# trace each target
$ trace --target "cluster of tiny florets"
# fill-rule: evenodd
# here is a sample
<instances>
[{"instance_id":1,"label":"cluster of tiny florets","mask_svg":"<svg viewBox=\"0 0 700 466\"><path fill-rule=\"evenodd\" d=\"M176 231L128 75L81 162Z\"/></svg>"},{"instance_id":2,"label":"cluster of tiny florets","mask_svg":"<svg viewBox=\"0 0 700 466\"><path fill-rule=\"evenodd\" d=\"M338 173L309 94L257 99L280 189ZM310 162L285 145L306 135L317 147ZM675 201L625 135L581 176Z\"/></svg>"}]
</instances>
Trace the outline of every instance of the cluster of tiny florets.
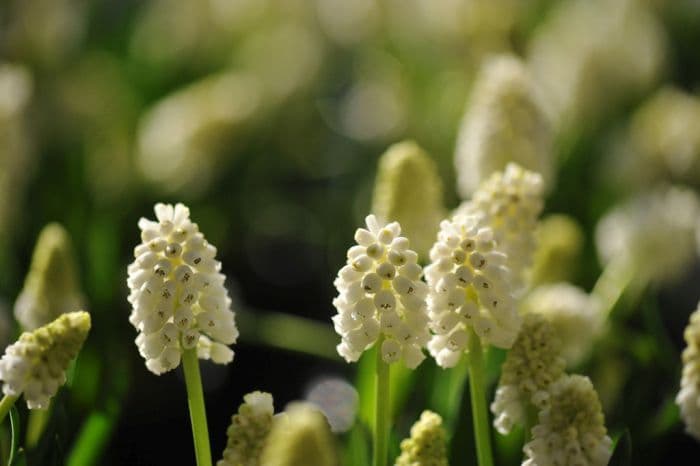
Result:
<instances>
[{"instance_id":1,"label":"cluster of tiny florets","mask_svg":"<svg viewBox=\"0 0 700 466\"><path fill-rule=\"evenodd\" d=\"M521 331L501 368L501 376L491 409L495 416L494 425L498 431L504 434L509 433L514 424L523 424L528 408L541 409L545 407L549 397L548 388L564 374L565 362L560 355L560 342L553 328L542 316L535 314L526 314Z\"/></svg>"},{"instance_id":2,"label":"cluster of tiny florets","mask_svg":"<svg viewBox=\"0 0 700 466\"><path fill-rule=\"evenodd\" d=\"M89 313L82 311L63 314L54 321L31 332L24 332L17 342L7 347L0 363L0 378L3 382L3 394L11 396L23 395L29 409L44 409L48 407L51 399L66 380L65 373L70 363L78 354L90 330L91 322Z\"/></svg>"},{"instance_id":3,"label":"cluster of tiny florets","mask_svg":"<svg viewBox=\"0 0 700 466\"><path fill-rule=\"evenodd\" d=\"M225 364L232 360L233 352L226 346L235 343L238 333L231 308L231 301L224 286L225 276L220 272L221 263L215 259L217 249L207 242L195 223L190 221L188 208L181 204L173 205L157 204L155 210L157 221L152 221L142 218L139 222L142 242L134 251L135 260L128 268L129 301L133 307L129 320L140 332L136 340L140 353L146 360L146 367L154 373L160 374L179 366L182 350L200 347L197 353L202 357L210 357L214 362Z\"/></svg>"},{"instance_id":4,"label":"cluster of tiny florets","mask_svg":"<svg viewBox=\"0 0 700 466\"><path fill-rule=\"evenodd\" d=\"M525 169L514 163L509 163L503 171L494 173L480 185L470 201L465 202L458 208L458 213L470 215L478 215L482 217L481 223L493 230L494 238L499 249L508 256L508 265L512 272L514 286L518 289L524 287L529 269L532 264L536 243L535 235L538 218L543 208L543 181L539 174Z\"/></svg>"},{"instance_id":5,"label":"cluster of tiny florets","mask_svg":"<svg viewBox=\"0 0 700 466\"><path fill-rule=\"evenodd\" d=\"M231 424L227 430L227 444L223 454L223 458L217 462L217 466L256 466L260 464L260 455L272 425L274 411L272 396L268 393L256 391L244 396L244 403L238 408L238 413L232 416Z\"/></svg>"},{"instance_id":6,"label":"cluster of tiny florets","mask_svg":"<svg viewBox=\"0 0 700 466\"><path fill-rule=\"evenodd\" d=\"M533 440L525 445L524 450L528 458L522 466L578 465L585 466L602 466L607 465L611 455L612 443L604 424L604 417L598 396L590 380L585 376L572 375L561 378L550 387L548 406L539 412L538 423L532 430Z\"/></svg>"},{"instance_id":7,"label":"cluster of tiny florets","mask_svg":"<svg viewBox=\"0 0 700 466\"><path fill-rule=\"evenodd\" d=\"M428 411L424 411L418 421L412 426L410 438L404 439L401 443L401 453L396 462L395 466L448 466L446 447L446 433L442 425L442 418L434 412Z\"/></svg>"},{"instance_id":8,"label":"cluster of tiny florets","mask_svg":"<svg viewBox=\"0 0 700 466\"><path fill-rule=\"evenodd\" d=\"M687 346L683 352L682 356L683 362L683 367L680 390L676 398L676 402L680 408L681 416L686 426L686 431L700 440L700 307L691 315L689 323L685 330L684 335Z\"/></svg>"},{"instance_id":9,"label":"cluster of tiny florets","mask_svg":"<svg viewBox=\"0 0 700 466\"><path fill-rule=\"evenodd\" d=\"M357 245L350 248L347 255L347 265L341 269L335 282L339 295L333 302L338 312L333 318L335 330L341 335L342 341L337 348L339 354L349 362L357 361L363 352L381 338L381 351L383 360L388 364L402 360L407 367L414 368L425 359L421 349L425 346L430 338L426 305L427 286L420 280L422 269L417 263L418 255L410 249L408 240L400 235L401 229L397 221L382 226L374 215L366 217L367 229L359 228L355 235Z\"/></svg>"},{"instance_id":10,"label":"cluster of tiny florets","mask_svg":"<svg viewBox=\"0 0 700 466\"><path fill-rule=\"evenodd\" d=\"M507 258L496 246L492 229L481 226L480 217L457 215L453 219L442 221L437 241L430 252L431 264L424 270L430 291L428 302L432 329L435 334L427 347L440 366L451 367L457 363L467 346L470 328L487 343L503 348L509 348L516 339L520 326L521 320L515 308L510 281L510 273L506 265Z\"/></svg>"}]
</instances>

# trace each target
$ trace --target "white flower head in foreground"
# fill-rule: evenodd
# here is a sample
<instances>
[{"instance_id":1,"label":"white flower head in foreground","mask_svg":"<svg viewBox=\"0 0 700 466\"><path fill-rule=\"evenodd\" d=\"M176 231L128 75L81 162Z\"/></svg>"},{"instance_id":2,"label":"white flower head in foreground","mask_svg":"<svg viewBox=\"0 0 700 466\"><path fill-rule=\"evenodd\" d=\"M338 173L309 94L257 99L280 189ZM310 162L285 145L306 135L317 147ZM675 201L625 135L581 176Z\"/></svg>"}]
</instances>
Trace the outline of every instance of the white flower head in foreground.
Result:
<instances>
[{"instance_id":1,"label":"white flower head in foreground","mask_svg":"<svg viewBox=\"0 0 700 466\"><path fill-rule=\"evenodd\" d=\"M129 320L140 332L136 339L136 343L148 369L155 374L161 374L179 366L182 351L196 347L200 358L211 358L215 363L228 364L233 358L233 352L227 345L235 343L238 333L231 307L231 300L224 285L225 277L220 271L221 263L215 259L216 248L207 242L195 223L191 222L188 208L181 204L175 205L155 204L156 222L143 218L139 221L142 243L133 251L136 259L128 268L129 301L133 307Z\"/></svg>"},{"instance_id":2,"label":"white flower head in foreground","mask_svg":"<svg viewBox=\"0 0 700 466\"><path fill-rule=\"evenodd\" d=\"M528 410L545 408L549 397L548 388L564 374L565 362L560 355L560 342L552 326L542 317L536 314L529 314L524 317L523 326L515 343L508 353L505 361L502 366L500 378L494 401L491 405L491 410L495 415L494 425L501 434L509 433L514 424L524 424Z\"/></svg>"},{"instance_id":3,"label":"white flower head in foreground","mask_svg":"<svg viewBox=\"0 0 700 466\"><path fill-rule=\"evenodd\" d=\"M268 393L256 391L244 396L244 402L239 408L237 414L233 415L231 424L227 430L227 444L221 460L217 462L217 466L258 466L262 450L272 425L274 412L272 396Z\"/></svg>"},{"instance_id":4,"label":"white flower head in foreground","mask_svg":"<svg viewBox=\"0 0 700 466\"><path fill-rule=\"evenodd\" d=\"M410 438L404 439L401 443L401 453L396 462L396 466L448 466L446 443L446 433L442 425L442 418L434 412L428 411L424 411L418 421L412 426Z\"/></svg>"},{"instance_id":5,"label":"white flower head in foreground","mask_svg":"<svg viewBox=\"0 0 700 466\"><path fill-rule=\"evenodd\" d=\"M589 354L596 339L602 332L604 324L601 306L597 298L588 294L581 289L568 283L558 283L536 287L521 303L521 312L541 315L549 322L562 343L561 353L568 365L572 366L580 362Z\"/></svg>"},{"instance_id":6,"label":"white flower head in foreground","mask_svg":"<svg viewBox=\"0 0 700 466\"><path fill-rule=\"evenodd\" d=\"M676 398L676 402L680 408L681 416L686 426L686 431L698 439L700 439L700 304L698 309L691 314L689 323L685 330L684 335L687 346L683 352L682 356L683 362L683 368L681 382L681 388Z\"/></svg>"},{"instance_id":7,"label":"white flower head in foreground","mask_svg":"<svg viewBox=\"0 0 700 466\"><path fill-rule=\"evenodd\" d=\"M42 229L35 247L29 272L26 277L24 286L15 303L15 315L24 330L33 330L52 321L63 313L75 311L82 307L83 298L79 288L76 266L70 237L67 231L59 224L53 222Z\"/></svg>"},{"instance_id":8,"label":"white flower head in foreground","mask_svg":"<svg viewBox=\"0 0 700 466\"><path fill-rule=\"evenodd\" d=\"M394 363L402 359L407 368L416 368L425 357L421 350L430 338L426 305L427 287L420 279L423 269L417 264L418 254L409 248L409 240L400 235L401 229L397 222L381 225L373 214L366 217L367 229L359 228L354 236L358 244L350 248L347 255L347 265L341 269L335 282L339 295L333 302L338 312L333 318L335 330L341 335L342 341L337 347L339 354L349 362L356 362L362 353L382 337L381 352L385 363Z\"/></svg>"},{"instance_id":9,"label":"white flower head in foreground","mask_svg":"<svg viewBox=\"0 0 700 466\"><path fill-rule=\"evenodd\" d=\"M454 367L467 347L470 326L485 343L508 349L516 339L521 323L521 319L515 307L511 289L510 272L506 265L506 256L496 248L492 229L480 226L480 217L457 215L451 220L443 220L437 241L431 250L431 265L425 268L425 272L430 291L428 302L432 329L435 333L427 347L441 367Z\"/></svg>"},{"instance_id":10,"label":"white flower head in foreground","mask_svg":"<svg viewBox=\"0 0 700 466\"><path fill-rule=\"evenodd\" d=\"M528 458L522 466L569 465L600 466L607 465L612 453L612 441L607 434L602 410L597 393L588 377L576 375L566 375L551 386L548 406L539 412L539 422L532 430L533 439L523 447Z\"/></svg>"},{"instance_id":11,"label":"white flower head in foreground","mask_svg":"<svg viewBox=\"0 0 700 466\"><path fill-rule=\"evenodd\" d=\"M531 79L523 63L514 56L504 55L489 59L482 68L471 93L468 107L459 130L455 156L455 164L459 194L465 199L472 195L483 181L496 171L503 170L509 162L516 162L526 168L540 173L547 185L551 180L553 169L550 126L534 97Z\"/></svg>"},{"instance_id":12,"label":"white flower head in foreground","mask_svg":"<svg viewBox=\"0 0 700 466\"><path fill-rule=\"evenodd\" d=\"M87 336L91 326L90 314L81 311L63 314L52 322L31 332L24 332L14 344L8 346L0 362L0 380L4 381L3 390L4 395L17 396L23 394L29 409L46 409L51 399L66 380L65 372L71 362L78 354Z\"/></svg>"},{"instance_id":13,"label":"white flower head in foreground","mask_svg":"<svg viewBox=\"0 0 700 466\"><path fill-rule=\"evenodd\" d=\"M465 202L458 208L457 213L480 216L482 225L491 227L498 249L507 255L507 263L513 275L513 286L518 291L525 286L527 274L532 263L536 245L535 233L538 219L543 207L543 186L542 177L537 173L529 171L514 163L509 163L503 171L494 173L480 185L470 201Z\"/></svg>"},{"instance_id":14,"label":"white flower head in foreground","mask_svg":"<svg viewBox=\"0 0 700 466\"><path fill-rule=\"evenodd\" d=\"M694 191L685 187L673 186L658 188L650 192L641 194L614 208L601 219L596 227L595 238L599 257L602 263L606 264L615 259L625 261L629 267L633 267L637 275L643 280L651 280L657 282L666 282L675 278L684 273L695 257L696 239L696 227L700 214L700 201Z\"/></svg>"}]
</instances>

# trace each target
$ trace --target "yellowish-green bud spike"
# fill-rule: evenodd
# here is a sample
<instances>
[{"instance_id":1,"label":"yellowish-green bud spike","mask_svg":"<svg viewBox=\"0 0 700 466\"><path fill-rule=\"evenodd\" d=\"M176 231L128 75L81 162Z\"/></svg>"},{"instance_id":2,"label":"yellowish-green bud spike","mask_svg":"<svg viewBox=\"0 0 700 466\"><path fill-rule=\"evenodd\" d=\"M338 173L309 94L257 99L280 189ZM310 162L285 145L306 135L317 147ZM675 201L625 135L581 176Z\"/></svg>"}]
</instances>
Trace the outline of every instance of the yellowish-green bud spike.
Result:
<instances>
[{"instance_id":1,"label":"yellowish-green bud spike","mask_svg":"<svg viewBox=\"0 0 700 466\"><path fill-rule=\"evenodd\" d=\"M548 390L552 384L564 375L565 361L560 355L561 343L557 337L552 326L542 317L536 314L526 314L519 336L510 350L502 367L501 375L494 402L491 406L491 410L494 414L494 425L499 432L506 434L511 430L514 424L524 424L529 409L546 407L550 395Z\"/></svg>"},{"instance_id":2,"label":"yellowish-green bud spike","mask_svg":"<svg viewBox=\"0 0 700 466\"><path fill-rule=\"evenodd\" d=\"M695 438L700 439L700 304L698 309L691 314L689 323L685 330L684 335L687 346L683 352L682 356L683 364L683 369L679 393L676 398L676 402L680 408L681 416L686 426L686 431Z\"/></svg>"},{"instance_id":3,"label":"yellowish-green bud spike","mask_svg":"<svg viewBox=\"0 0 700 466\"><path fill-rule=\"evenodd\" d=\"M413 141L405 141L393 145L381 156L377 172L372 204L372 212L380 218L388 222L397 221L401 224L405 234L410 240L413 248L425 259L435 238L440 220L444 217L443 196L443 185L435 163L430 156Z\"/></svg>"},{"instance_id":4,"label":"yellowish-green bud spike","mask_svg":"<svg viewBox=\"0 0 700 466\"><path fill-rule=\"evenodd\" d=\"M3 394L11 396L18 396L22 393L29 409L43 409L48 407L50 400L67 379L65 373L69 364L79 353L91 327L90 315L83 311L63 314L52 322L31 332L24 332L16 343L9 345L0 361L0 378L3 382Z\"/></svg>"},{"instance_id":5,"label":"yellowish-green bud spike","mask_svg":"<svg viewBox=\"0 0 700 466\"><path fill-rule=\"evenodd\" d=\"M536 233L537 248L534 255L531 276L531 285L564 281L570 281L573 277L577 262L583 246L584 236L580 226L573 218L562 214L554 214L546 217L539 222Z\"/></svg>"},{"instance_id":6,"label":"yellowish-green bud spike","mask_svg":"<svg viewBox=\"0 0 700 466\"><path fill-rule=\"evenodd\" d=\"M513 162L542 175L546 187L550 184L553 172L552 138L549 124L535 99L532 81L524 64L515 56L503 55L488 60L482 68L472 90L467 109L460 127L456 146L455 161L458 192L464 200L478 189L479 185L493 173L504 169L508 163Z\"/></svg>"},{"instance_id":7,"label":"yellowish-green bud spike","mask_svg":"<svg viewBox=\"0 0 700 466\"><path fill-rule=\"evenodd\" d=\"M446 433L442 425L442 418L436 413L426 410L422 414L419 420L412 426L410 438L404 439L401 443L401 453L396 462L396 466L448 466L446 447Z\"/></svg>"},{"instance_id":8,"label":"yellowish-green bud spike","mask_svg":"<svg viewBox=\"0 0 700 466\"><path fill-rule=\"evenodd\" d=\"M67 231L59 223L51 223L41 231L35 247L29 272L25 280L24 287L17 299L14 311L17 319L24 330L33 330L52 321L62 314L75 311L81 308L83 304L83 298L80 291L77 271L71 239Z\"/></svg>"},{"instance_id":9,"label":"yellowish-green bud spike","mask_svg":"<svg viewBox=\"0 0 700 466\"><path fill-rule=\"evenodd\" d=\"M528 458L522 466L538 466L554 464L600 466L607 465L611 455L612 440L608 437L601 405L597 393L588 377L576 375L566 375L551 386L548 406L539 412L538 423L532 430L533 439L523 447Z\"/></svg>"},{"instance_id":10,"label":"yellowish-green bud spike","mask_svg":"<svg viewBox=\"0 0 700 466\"><path fill-rule=\"evenodd\" d=\"M233 415L231 424L227 430L227 444L221 460L217 462L217 466L258 466L261 452L266 441L272 425L274 410L272 396L268 393L256 391L244 396L244 402L239 408L237 414Z\"/></svg>"},{"instance_id":11,"label":"yellowish-green bud spike","mask_svg":"<svg viewBox=\"0 0 700 466\"><path fill-rule=\"evenodd\" d=\"M338 466L338 461L335 442L326 419L322 413L308 403L293 403L286 410L284 414L276 417L261 456L260 466Z\"/></svg>"}]
</instances>

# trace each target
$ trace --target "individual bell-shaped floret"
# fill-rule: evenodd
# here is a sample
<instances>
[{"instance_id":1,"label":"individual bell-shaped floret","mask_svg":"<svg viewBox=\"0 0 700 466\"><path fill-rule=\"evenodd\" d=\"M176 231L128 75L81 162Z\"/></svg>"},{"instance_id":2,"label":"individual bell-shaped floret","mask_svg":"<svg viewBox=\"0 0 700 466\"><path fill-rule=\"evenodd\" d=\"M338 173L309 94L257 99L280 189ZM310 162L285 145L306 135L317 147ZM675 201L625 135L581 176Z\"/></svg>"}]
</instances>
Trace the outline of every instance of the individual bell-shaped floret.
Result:
<instances>
[{"instance_id":1,"label":"individual bell-shaped floret","mask_svg":"<svg viewBox=\"0 0 700 466\"><path fill-rule=\"evenodd\" d=\"M335 440L332 434L328 423L324 415L311 404L298 402L288 406L284 413L275 417L268 439L263 449L260 462L260 466L338 466L338 461Z\"/></svg>"},{"instance_id":2,"label":"individual bell-shaped floret","mask_svg":"<svg viewBox=\"0 0 700 466\"><path fill-rule=\"evenodd\" d=\"M456 215L453 219L442 221L438 239L430 253L431 263L425 270L430 292L428 300L431 328L435 334L428 345L431 353L441 367L454 367L467 348L470 327L485 343L508 349L516 339L522 321L514 304L510 275L505 254L497 247L492 229L481 226L479 216Z\"/></svg>"},{"instance_id":3,"label":"individual bell-shaped floret","mask_svg":"<svg viewBox=\"0 0 700 466\"><path fill-rule=\"evenodd\" d=\"M685 340L687 345L682 355L683 367L680 390L676 398L676 402L680 408L681 416L685 424L687 432L696 438L700 440L700 304L697 310L692 313L687 327L684 333Z\"/></svg>"},{"instance_id":4,"label":"individual bell-shaped floret","mask_svg":"<svg viewBox=\"0 0 700 466\"><path fill-rule=\"evenodd\" d=\"M567 362L567 366L573 366L579 363L589 354L596 339L601 334L604 327L604 318L598 298L590 295L581 289L568 283L556 283L535 288L523 301L521 305L521 312L538 314L545 318L553 328L561 343L561 354Z\"/></svg>"},{"instance_id":5,"label":"individual bell-shaped floret","mask_svg":"<svg viewBox=\"0 0 700 466\"><path fill-rule=\"evenodd\" d=\"M472 195L492 173L503 170L509 162L515 162L526 168L540 173L546 184L550 184L553 170L552 136L549 123L535 98L531 79L525 65L514 56L502 55L491 59L483 66L471 92L466 113L463 118L456 145L455 164L459 194L465 199Z\"/></svg>"},{"instance_id":6,"label":"individual bell-shaped floret","mask_svg":"<svg viewBox=\"0 0 700 466\"><path fill-rule=\"evenodd\" d=\"M426 257L435 237L444 209L442 201L442 182L439 176L435 162L415 142L405 141L393 145L383 154L380 160L376 177L372 206L372 211L378 218L395 220L399 222L405 235L410 238L413 246L421 257Z\"/></svg>"},{"instance_id":7,"label":"individual bell-shaped floret","mask_svg":"<svg viewBox=\"0 0 700 466\"><path fill-rule=\"evenodd\" d=\"M494 238L499 249L507 255L507 263L513 275L513 283L516 290L522 290L526 284L526 277L532 264L533 257L536 247L535 233L538 219L543 207L543 186L542 177L537 173L529 171L514 163L509 163L503 171L494 173L480 185L470 201L463 203L457 210L457 214L480 215L482 226L488 226L493 230Z\"/></svg>"},{"instance_id":8,"label":"individual bell-shaped floret","mask_svg":"<svg viewBox=\"0 0 700 466\"><path fill-rule=\"evenodd\" d=\"M217 462L217 466L258 466L260 462L260 456L272 425L274 412L272 396L268 393L256 391L244 396L244 402L239 408L237 414L233 415L231 424L227 430L227 444L221 460Z\"/></svg>"},{"instance_id":9,"label":"individual bell-shaped floret","mask_svg":"<svg viewBox=\"0 0 700 466\"><path fill-rule=\"evenodd\" d=\"M54 321L31 332L24 332L17 342L7 347L0 363L0 378L3 382L3 394L17 397L23 394L29 409L46 409L51 399L66 380L65 372L71 362L78 354L87 336L91 326L90 314L80 311L63 314Z\"/></svg>"},{"instance_id":10,"label":"individual bell-shaped floret","mask_svg":"<svg viewBox=\"0 0 700 466\"><path fill-rule=\"evenodd\" d=\"M387 364L403 360L406 367L415 368L424 360L422 349L430 339L426 301L427 287L421 280L422 268L417 264L418 254L410 249L408 239L401 236L401 227L396 221L382 226L373 214L366 218L367 229L359 228L354 236L358 244L349 249L347 264L341 269L334 283L340 295L332 302L339 313L333 317L335 330L341 335L342 341L337 348L339 354L349 362L356 362L362 353L382 337L381 350L383 359Z\"/></svg>"},{"instance_id":11,"label":"individual bell-shaped floret","mask_svg":"<svg viewBox=\"0 0 700 466\"><path fill-rule=\"evenodd\" d=\"M427 410L422 413L419 420L412 426L410 438L404 439L401 443L401 453L396 462L396 466L448 466L446 443L446 433L442 425L442 418L435 413Z\"/></svg>"},{"instance_id":12,"label":"individual bell-shaped floret","mask_svg":"<svg viewBox=\"0 0 700 466\"><path fill-rule=\"evenodd\" d=\"M606 466L612 454L612 443L605 426L604 417L598 396L590 380L586 376L568 375L559 379L550 387L548 406L540 411L538 417L538 424L534 426L531 433L533 439L523 447L528 458L522 466L568 465Z\"/></svg>"},{"instance_id":13,"label":"individual bell-shaped floret","mask_svg":"<svg viewBox=\"0 0 700 466\"><path fill-rule=\"evenodd\" d=\"M224 285L225 277L221 272L221 263L215 259L217 249L207 242L195 223L191 223L189 209L181 204L173 205L157 204L155 210L157 221L151 221L143 218L139 221L142 243L134 249L135 261L129 265L127 282L131 292L128 298L133 308L129 319L139 332L136 343L148 369L155 374L161 374L177 367L180 363L182 351L197 348L199 358L210 358L216 363L227 364L233 360L233 351L227 346L236 342L238 332L231 307L231 300Z\"/></svg>"},{"instance_id":14,"label":"individual bell-shaped floret","mask_svg":"<svg viewBox=\"0 0 700 466\"><path fill-rule=\"evenodd\" d=\"M552 214L542 219L538 224L535 235L537 246L534 254L530 280L533 286L544 283L550 283L564 281L571 281L575 275L579 259L584 243L584 234L579 224L571 217L561 214Z\"/></svg>"},{"instance_id":15,"label":"individual bell-shaped floret","mask_svg":"<svg viewBox=\"0 0 700 466\"><path fill-rule=\"evenodd\" d=\"M69 234L60 224L52 223L43 228L40 234L35 247L29 272L26 277L24 286L15 303L15 315L24 330L33 330L52 321L62 314L75 311L81 308L83 303L83 298L80 291L73 249Z\"/></svg>"},{"instance_id":16,"label":"individual bell-shaped floret","mask_svg":"<svg viewBox=\"0 0 700 466\"><path fill-rule=\"evenodd\" d=\"M564 375L565 362L560 354L561 344L553 328L542 316L535 314L528 314L524 317L522 329L516 341L510 350L502 366L500 379L494 401L491 405L491 410L494 414L494 425L500 433L507 434L515 424L525 424L528 413L545 407L548 401L550 386Z\"/></svg>"},{"instance_id":17,"label":"individual bell-shaped floret","mask_svg":"<svg viewBox=\"0 0 700 466\"><path fill-rule=\"evenodd\" d=\"M690 189L682 187L663 187L633 197L624 203L615 207L600 220L596 228L595 239L599 257L602 263L607 264L614 260L621 261L636 274L639 281L667 282L683 274L692 263L695 256L696 242L695 238L697 221L700 216L700 200L695 192Z\"/></svg>"}]
</instances>

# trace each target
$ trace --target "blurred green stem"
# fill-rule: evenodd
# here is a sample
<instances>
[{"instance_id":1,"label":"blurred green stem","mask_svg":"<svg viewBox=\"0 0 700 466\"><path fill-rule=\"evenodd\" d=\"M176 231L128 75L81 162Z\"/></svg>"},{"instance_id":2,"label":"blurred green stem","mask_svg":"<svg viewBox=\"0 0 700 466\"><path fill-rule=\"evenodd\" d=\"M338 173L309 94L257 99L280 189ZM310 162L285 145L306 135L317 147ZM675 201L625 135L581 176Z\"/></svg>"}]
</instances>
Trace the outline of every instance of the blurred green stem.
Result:
<instances>
[{"instance_id":1,"label":"blurred green stem","mask_svg":"<svg viewBox=\"0 0 700 466\"><path fill-rule=\"evenodd\" d=\"M603 317L607 318L610 314L630 284L634 275L634 271L627 260L623 257L619 256L608 263L592 289L591 295L599 299L602 306L601 311Z\"/></svg>"},{"instance_id":2,"label":"blurred green stem","mask_svg":"<svg viewBox=\"0 0 700 466\"><path fill-rule=\"evenodd\" d=\"M0 402L0 422L2 422L7 415L9 411L19 397L10 395L5 395Z\"/></svg>"},{"instance_id":3,"label":"blurred green stem","mask_svg":"<svg viewBox=\"0 0 700 466\"><path fill-rule=\"evenodd\" d=\"M42 435L49 420L52 404L51 404L45 409L31 410L29 414L27 422L26 443L27 448L32 448L37 445Z\"/></svg>"},{"instance_id":4,"label":"blurred green stem","mask_svg":"<svg viewBox=\"0 0 700 466\"><path fill-rule=\"evenodd\" d=\"M374 453L373 466L386 466L387 462L388 452L389 417L390 403L390 366L383 361L382 357L381 346L384 338L380 338L377 342L376 361L376 388L375 408Z\"/></svg>"},{"instance_id":5,"label":"blurred green stem","mask_svg":"<svg viewBox=\"0 0 700 466\"><path fill-rule=\"evenodd\" d=\"M484 357L479 336L470 327L468 344L469 354L468 353L469 371L470 394L477 454L479 466L493 466L493 459L490 436L490 428L488 414L486 407L485 383Z\"/></svg>"},{"instance_id":6,"label":"blurred green stem","mask_svg":"<svg viewBox=\"0 0 700 466\"><path fill-rule=\"evenodd\" d=\"M182 360L187 392L188 403L192 427L196 459L197 466L211 466L212 464L206 415L202 385L196 348L194 348L183 351Z\"/></svg>"}]
</instances>

